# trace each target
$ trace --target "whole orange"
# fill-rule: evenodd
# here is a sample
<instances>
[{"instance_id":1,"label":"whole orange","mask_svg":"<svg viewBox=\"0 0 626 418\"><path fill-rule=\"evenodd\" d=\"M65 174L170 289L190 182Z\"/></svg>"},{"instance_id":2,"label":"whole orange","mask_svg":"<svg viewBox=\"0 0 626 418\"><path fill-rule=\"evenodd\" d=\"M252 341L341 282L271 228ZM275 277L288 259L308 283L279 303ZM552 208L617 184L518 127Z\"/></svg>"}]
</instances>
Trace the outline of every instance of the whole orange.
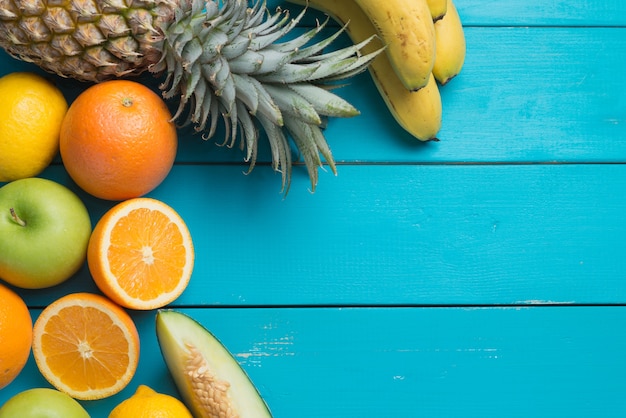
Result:
<instances>
[{"instance_id":1,"label":"whole orange","mask_svg":"<svg viewBox=\"0 0 626 418\"><path fill-rule=\"evenodd\" d=\"M25 303L20 296L6 286L0 284L0 389L2 389L14 380L24 367L28 359L31 349L33 330L33 325L30 313Z\"/></svg>"},{"instance_id":2,"label":"whole orange","mask_svg":"<svg viewBox=\"0 0 626 418\"><path fill-rule=\"evenodd\" d=\"M128 80L112 80L93 85L81 93L70 106L61 126L60 139L60 153L66 169L76 184L91 195L108 200L122 200L142 196L156 188L166 177L174 164L177 148L177 134L171 113L162 98L149 88L137 82Z\"/></svg>"}]
</instances>

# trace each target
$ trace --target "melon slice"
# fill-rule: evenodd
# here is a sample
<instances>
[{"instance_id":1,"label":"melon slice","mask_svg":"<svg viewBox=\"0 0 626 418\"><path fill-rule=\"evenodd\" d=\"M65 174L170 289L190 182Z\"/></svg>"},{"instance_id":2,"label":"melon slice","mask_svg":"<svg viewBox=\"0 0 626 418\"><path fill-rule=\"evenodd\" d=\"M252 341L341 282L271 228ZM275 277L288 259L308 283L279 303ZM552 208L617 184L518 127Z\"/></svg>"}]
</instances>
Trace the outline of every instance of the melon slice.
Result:
<instances>
[{"instance_id":1,"label":"melon slice","mask_svg":"<svg viewBox=\"0 0 626 418\"><path fill-rule=\"evenodd\" d=\"M156 330L158 342L165 362L185 403L195 417L210 418L272 418L269 409L249 377L229 351L211 332L190 316L174 310L159 310L156 315Z\"/></svg>"}]
</instances>

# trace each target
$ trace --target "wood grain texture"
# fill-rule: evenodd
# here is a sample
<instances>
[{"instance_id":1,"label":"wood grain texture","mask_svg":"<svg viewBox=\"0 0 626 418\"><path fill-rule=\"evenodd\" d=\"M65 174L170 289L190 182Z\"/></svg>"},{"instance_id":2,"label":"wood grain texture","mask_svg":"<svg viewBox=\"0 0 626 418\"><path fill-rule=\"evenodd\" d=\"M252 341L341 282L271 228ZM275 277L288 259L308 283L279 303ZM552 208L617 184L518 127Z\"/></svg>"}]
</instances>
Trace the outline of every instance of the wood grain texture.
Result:
<instances>
[{"instance_id":1,"label":"wood grain texture","mask_svg":"<svg viewBox=\"0 0 626 418\"><path fill-rule=\"evenodd\" d=\"M276 417L323 417L334 418L359 417L542 417L623 417L626 406L624 375L626 371L626 337L620 330L626 320L626 310L614 307L563 307L535 308L443 308L227 309L183 309L213 332L228 348L253 380ZM136 313L132 314L141 333L143 342L138 373L124 391L104 401L82 402L94 418L106 417L114 405L132 394L139 384L148 382L158 391L177 394L156 346L153 313ZM28 387L45 385L31 359L25 372L10 386L0 392L0 404L12 394Z\"/></svg>"},{"instance_id":2,"label":"wood grain texture","mask_svg":"<svg viewBox=\"0 0 626 418\"><path fill-rule=\"evenodd\" d=\"M456 0L455 4L463 21L464 26L548 26L587 27L591 26L602 27L622 27L626 25L626 4L621 0L563 0L545 1L539 0L519 1L469 0ZM302 10L301 6L294 5L284 0L267 0L268 9L274 11L277 7L288 10L294 15ZM324 19L324 15L310 8L303 20L304 24L312 25Z\"/></svg>"},{"instance_id":3,"label":"wood grain texture","mask_svg":"<svg viewBox=\"0 0 626 418\"><path fill-rule=\"evenodd\" d=\"M259 167L246 177L239 166L179 165L151 196L165 201L180 212L191 230L197 253L196 265L189 288L176 303L183 305L426 305L539 304L605 304L626 303L626 266L623 255L624 248L626 196L616 191L624 187L626 168L623 164L573 165L380 165L343 165L337 178L325 172L315 194L309 193L304 167L296 167L297 175L289 195L284 200L279 193L279 177L268 167ZM65 286L46 292L26 292L28 301L37 307L50 301L56 294L78 286L90 289L94 285L86 271ZM111 205L81 194L89 207L95 222ZM52 167L47 173L53 179L67 183L66 173L59 167Z\"/></svg>"}]
</instances>

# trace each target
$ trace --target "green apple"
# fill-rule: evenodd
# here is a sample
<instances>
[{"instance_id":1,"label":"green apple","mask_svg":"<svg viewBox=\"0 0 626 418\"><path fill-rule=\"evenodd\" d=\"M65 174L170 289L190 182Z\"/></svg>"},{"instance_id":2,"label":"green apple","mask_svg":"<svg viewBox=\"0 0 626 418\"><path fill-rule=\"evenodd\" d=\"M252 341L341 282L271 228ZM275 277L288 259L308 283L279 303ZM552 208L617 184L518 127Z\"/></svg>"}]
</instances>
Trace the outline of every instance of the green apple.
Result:
<instances>
[{"instance_id":1,"label":"green apple","mask_svg":"<svg viewBox=\"0 0 626 418\"><path fill-rule=\"evenodd\" d=\"M8 400L0 409L0 418L90 418L90 416L80 403L65 393L49 388L34 388L18 393Z\"/></svg>"},{"instance_id":2,"label":"green apple","mask_svg":"<svg viewBox=\"0 0 626 418\"><path fill-rule=\"evenodd\" d=\"M72 191L59 183L46 179L33 177L13 181L0 187L0 279L20 288L37 289L54 286L66 280L78 271L85 261L88 243L92 228L89 214L82 200Z\"/></svg>"}]
</instances>

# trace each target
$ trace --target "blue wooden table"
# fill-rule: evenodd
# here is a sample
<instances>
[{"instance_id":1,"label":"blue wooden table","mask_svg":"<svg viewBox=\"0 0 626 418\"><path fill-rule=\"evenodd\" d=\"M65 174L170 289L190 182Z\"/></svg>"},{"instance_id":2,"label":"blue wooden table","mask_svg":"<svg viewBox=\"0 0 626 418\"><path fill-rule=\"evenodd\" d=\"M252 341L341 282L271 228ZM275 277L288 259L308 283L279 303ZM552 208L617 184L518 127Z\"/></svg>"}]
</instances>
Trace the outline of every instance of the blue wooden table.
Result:
<instances>
[{"instance_id":1,"label":"blue wooden table","mask_svg":"<svg viewBox=\"0 0 626 418\"><path fill-rule=\"evenodd\" d=\"M330 121L326 134L338 164L338 176L322 171L317 191L311 194L304 165L297 165L288 197L280 194L280 176L269 167L267 149L261 150L261 162L250 175L238 149L222 148L182 130L178 160L169 178L151 194L177 209L191 229L198 259L188 290L171 306L192 315L221 339L252 378L277 418L426 417L626 417L626 80L626 3L622 0L489 1L456 0L467 38L467 57L463 73L441 90L444 113L440 142L418 143L396 125L365 72L339 91L363 112L358 118ZM142 383L166 393L177 394L155 341L154 312L131 312L141 333L141 358L137 374L124 392L103 401L82 402L93 417L104 417ZM86 268L61 286L41 291L19 291L32 309L33 319L51 300L73 291L97 291ZM113 203L94 199L77 190L58 160L41 175L67 184L81 195L95 222ZM29 387L48 386L31 359L22 374L0 393L0 404L12 395ZM0 72L36 69L2 54ZM57 80L70 101L83 86L68 80ZM279 1L268 1L269 7L301 8ZM323 16L311 10L307 23Z\"/></svg>"}]
</instances>

